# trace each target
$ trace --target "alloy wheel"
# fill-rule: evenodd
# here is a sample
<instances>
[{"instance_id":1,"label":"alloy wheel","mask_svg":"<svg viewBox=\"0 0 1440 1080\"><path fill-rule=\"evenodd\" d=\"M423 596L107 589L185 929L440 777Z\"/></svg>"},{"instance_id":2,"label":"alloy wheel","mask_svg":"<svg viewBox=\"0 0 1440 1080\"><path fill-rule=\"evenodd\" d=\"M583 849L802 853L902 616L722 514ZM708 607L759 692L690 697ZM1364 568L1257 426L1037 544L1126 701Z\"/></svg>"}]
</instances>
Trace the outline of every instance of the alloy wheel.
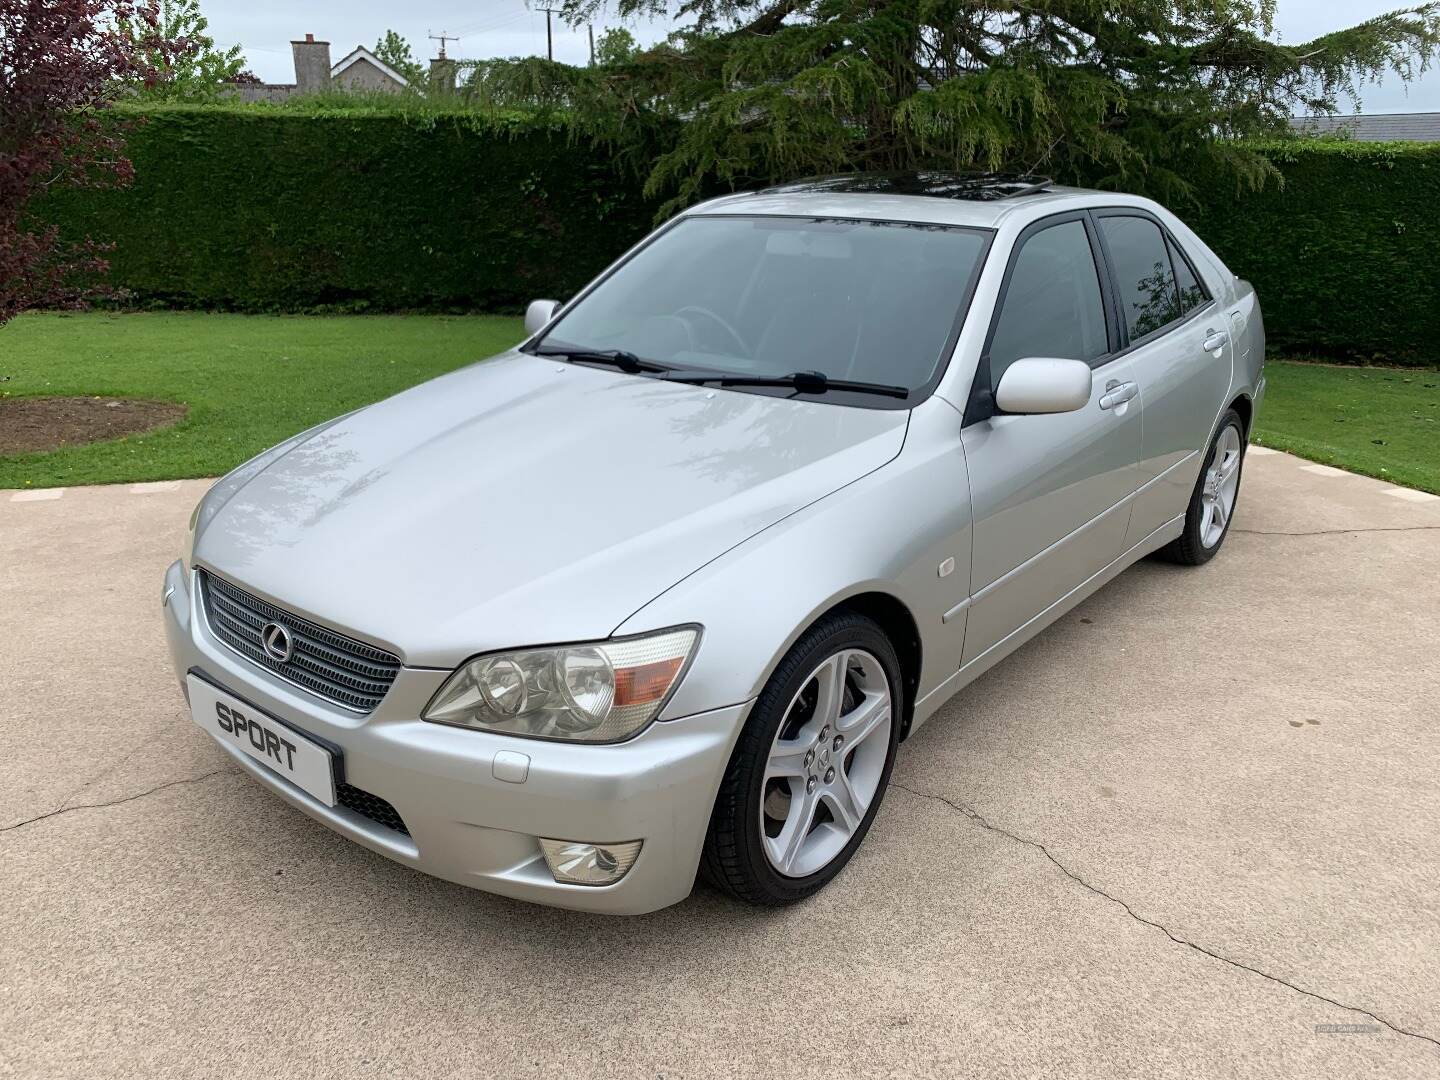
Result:
<instances>
[{"instance_id":1,"label":"alloy wheel","mask_svg":"<svg viewBox=\"0 0 1440 1080\"><path fill-rule=\"evenodd\" d=\"M782 875L799 879L820 871L841 853L860 827L880 787L889 749L893 715L889 682L881 662L868 651L853 649L832 654L813 671L789 704L766 763L759 810L762 841L768 862Z\"/></svg>"},{"instance_id":2,"label":"alloy wheel","mask_svg":"<svg viewBox=\"0 0 1440 1080\"><path fill-rule=\"evenodd\" d=\"M1242 446L1239 430L1232 424L1225 428L1218 439L1211 463L1207 470L1201 494L1202 514L1199 531L1201 543L1208 549L1216 546L1223 536L1232 514L1238 490Z\"/></svg>"}]
</instances>

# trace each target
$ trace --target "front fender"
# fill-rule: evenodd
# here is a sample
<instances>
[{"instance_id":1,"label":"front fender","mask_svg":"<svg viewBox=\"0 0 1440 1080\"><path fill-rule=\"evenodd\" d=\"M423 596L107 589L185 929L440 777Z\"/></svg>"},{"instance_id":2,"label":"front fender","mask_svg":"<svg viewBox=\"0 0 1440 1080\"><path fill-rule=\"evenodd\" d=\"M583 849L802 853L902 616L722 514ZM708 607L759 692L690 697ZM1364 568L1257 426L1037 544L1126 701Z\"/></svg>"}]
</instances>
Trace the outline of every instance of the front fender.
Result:
<instances>
[{"instance_id":1,"label":"front fender","mask_svg":"<svg viewBox=\"0 0 1440 1080\"><path fill-rule=\"evenodd\" d=\"M769 527L693 573L635 613L614 632L620 636L686 622L699 622L704 628L699 653L661 719L672 719L754 698L793 642L826 611L860 594L882 593L902 603L920 632L919 695L923 695L958 669L964 632L963 605L970 587L970 502L958 411L934 396L914 411L903 449L890 463ZM941 577L940 566L953 559L953 570Z\"/></svg>"}]
</instances>

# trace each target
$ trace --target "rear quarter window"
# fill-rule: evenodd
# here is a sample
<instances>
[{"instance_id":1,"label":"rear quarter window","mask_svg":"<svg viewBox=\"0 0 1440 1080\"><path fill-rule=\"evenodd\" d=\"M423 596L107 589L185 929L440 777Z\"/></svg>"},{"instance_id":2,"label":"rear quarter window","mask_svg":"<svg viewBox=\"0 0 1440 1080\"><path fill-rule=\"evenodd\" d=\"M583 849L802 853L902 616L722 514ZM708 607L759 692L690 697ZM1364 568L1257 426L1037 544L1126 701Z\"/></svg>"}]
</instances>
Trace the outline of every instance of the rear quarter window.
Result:
<instances>
[{"instance_id":1,"label":"rear quarter window","mask_svg":"<svg viewBox=\"0 0 1440 1080\"><path fill-rule=\"evenodd\" d=\"M1204 285L1197 277L1190 263L1174 238L1167 235L1167 242L1170 252L1177 283L1181 313L1187 314L1206 303L1210 298Z\"/></svg>"}]
</instances>

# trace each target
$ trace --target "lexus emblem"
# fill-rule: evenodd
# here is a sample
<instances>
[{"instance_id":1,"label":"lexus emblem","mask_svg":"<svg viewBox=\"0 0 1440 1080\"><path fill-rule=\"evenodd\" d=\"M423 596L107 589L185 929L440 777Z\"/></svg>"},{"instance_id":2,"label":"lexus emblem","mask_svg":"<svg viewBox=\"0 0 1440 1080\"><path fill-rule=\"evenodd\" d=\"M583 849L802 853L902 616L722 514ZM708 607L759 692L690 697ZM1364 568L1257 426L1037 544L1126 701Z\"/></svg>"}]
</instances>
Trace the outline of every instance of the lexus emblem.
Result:
<instances>
[{"instance_id":1,"label":"lexus emblem","mask_svg":"<svg viewBox=\"0 0 1440 1080\"><path fill-rule=\"evenodd\" d=\"M262 627L260 636L263 650L270 659L280 663L289 662L293 651L293 642L290 632L279 623L269 622Z\"/></svg>"}]
</instances>

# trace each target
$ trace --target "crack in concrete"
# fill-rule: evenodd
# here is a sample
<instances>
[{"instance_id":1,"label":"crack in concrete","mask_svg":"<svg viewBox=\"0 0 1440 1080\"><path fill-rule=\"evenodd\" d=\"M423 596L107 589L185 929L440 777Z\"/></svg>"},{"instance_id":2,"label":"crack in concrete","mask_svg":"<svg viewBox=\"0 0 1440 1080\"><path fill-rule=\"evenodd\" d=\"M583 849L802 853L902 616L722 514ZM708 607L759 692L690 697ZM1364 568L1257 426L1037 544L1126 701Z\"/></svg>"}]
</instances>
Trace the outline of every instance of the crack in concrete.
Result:
<instances>
[{"instance_id":1,"label":"crack in concrete","mask_svg":"<svg viewBox=\"0 0 1440 1080\"><path fill-rule=\"evenodd\" d=\"M1173 942L1230 966L1259 976L1310 998L1368 1017L1396 1033L1424 1041L1440 1048L1440 1039L1404 1028L1364 1008L1339 1001L1295 984L1245 963L1225 956L1206 947L1179 936L1161 923L1138 913L1128 902L1089 882L1063 864L1043 843L1019 835L989 822L972 807L943 796L916 790L897 783L892 779L890 786L906 792L918 798L940 802L954 810L985 830L998 834L1018 844L1036 849L1067 877L1090 892L1121 907L1135 921L1161 931Z\"/></svg>"},{"instance_id":2,"label":"crack in concrete","mask_svg":"<svg viewBox=\"0 0 1440 1080\"><path fill-rule=\"evenodd\" d=\"M146 748L142 746L138 746L127 753L121 758L103 769L71 790L62 798L57 806L57 811L69 808L72 800L121 768Z\"/></svg>"},{"instance_id":3,"label":"crack in concrete","mask_svg":"<svg viewBox=\"0 0 1440 1080\"><path fill-rule=\"evenodd\" d=\"M231 773L236 770L225 768L220 768L196 776L167 782L138 793L103 802L68 805L63 804L57 809L0 828L0 833L12 831L28 825L82 809L110 807L135 801L165 789L177 786L194 784L223 773Z\"/></svg>"},{"instance_id":4,"label":"crack in concrete","mask_svg":"<svg viewBox=\"0 0 1440 1080\"><path fill-rule=\"evenodd\" d=\"M1308 531L1276 531L1238 528L1232 528L1232 532L1269 536L1316 536L1371 533L1440 530L1440 525L1421 525L1402 527L1376 527L1345 529L1331 529Z\"/></svg>"}]
</instances>

